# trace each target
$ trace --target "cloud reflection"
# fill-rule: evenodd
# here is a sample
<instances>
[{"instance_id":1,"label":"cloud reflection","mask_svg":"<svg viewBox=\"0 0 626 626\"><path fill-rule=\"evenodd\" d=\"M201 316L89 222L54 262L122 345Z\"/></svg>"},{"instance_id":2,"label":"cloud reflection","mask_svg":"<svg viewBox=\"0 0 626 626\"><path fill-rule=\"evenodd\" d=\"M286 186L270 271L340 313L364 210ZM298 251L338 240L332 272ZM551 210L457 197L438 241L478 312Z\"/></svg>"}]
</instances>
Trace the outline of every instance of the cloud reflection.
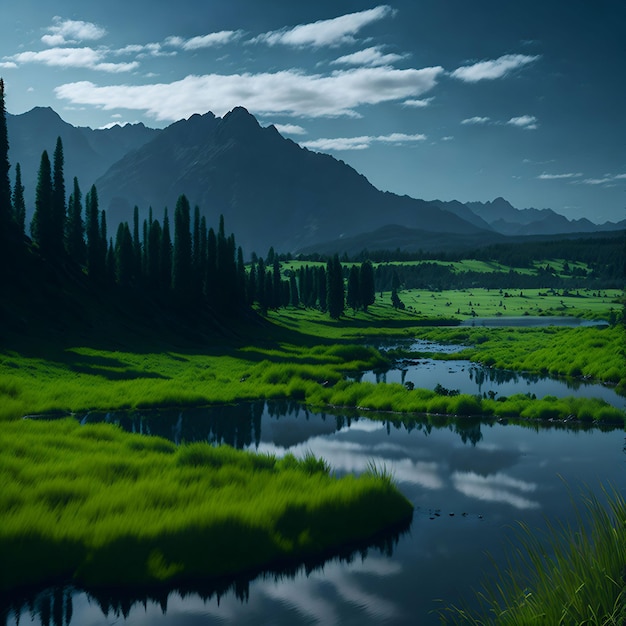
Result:
<instances>
[{"instance_id":1,"label":"cloud reflection","mask_svg":"<svg viewBox=\"0 0 626 626\"><path fill-rule=\"evenodd\" d=\"M518 492L531 493L537 490L536 483L527 482L512 478L502 473L486 476L482 476L473 472L462 473L456 472L450 477L456 490L469 497L484 501L506 503L518 509L535 509L541 507L538 502L523 496Z\"/></svg>"}]
</instances>

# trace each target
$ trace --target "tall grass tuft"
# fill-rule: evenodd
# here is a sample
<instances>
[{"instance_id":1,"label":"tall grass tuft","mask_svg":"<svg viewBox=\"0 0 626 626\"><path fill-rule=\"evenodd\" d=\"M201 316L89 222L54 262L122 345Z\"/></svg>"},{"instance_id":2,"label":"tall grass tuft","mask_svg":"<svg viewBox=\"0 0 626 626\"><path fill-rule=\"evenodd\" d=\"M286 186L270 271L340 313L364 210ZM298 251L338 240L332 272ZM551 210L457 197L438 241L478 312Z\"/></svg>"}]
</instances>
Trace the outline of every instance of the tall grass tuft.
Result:
<instances>
[{"instance_id":1,"label":"tall grass tuft","mask_svg":"<svg viewBox=\"0 0 626 626\"><path fill-rule=\"evenodd\" d=\"M575 524L549 523L544 531L539 533L522 522L512 543L507 568L503 571L496 570L496 579L489 581L478 595L480 608L478 612L456 607L445 610L446 621L451 617L454 623L481 625L526 626L531 624L607 626L624 624L626 616L626 501L616 490L603 490L607 505L590 492L583 497L582 507L576 506Z\"/></svg>"}]
</instances>

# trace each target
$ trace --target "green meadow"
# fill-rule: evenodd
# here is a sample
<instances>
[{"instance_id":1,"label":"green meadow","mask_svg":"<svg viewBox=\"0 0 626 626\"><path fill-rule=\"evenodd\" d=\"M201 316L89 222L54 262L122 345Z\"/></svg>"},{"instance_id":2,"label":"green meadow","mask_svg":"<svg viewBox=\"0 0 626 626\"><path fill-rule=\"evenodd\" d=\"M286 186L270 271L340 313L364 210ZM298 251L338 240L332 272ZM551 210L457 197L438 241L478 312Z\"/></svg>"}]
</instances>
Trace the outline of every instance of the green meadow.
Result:
<instances>
[{"instance_id":1,"label":"green meadow","mask_svg":"<svg viewBox=\"0 0 626 626\"><path fill-rule=\"evenodd\" d=\"M110 425L81 426L73 419L51 422L27 420L3 422L1 429L3 442L0 463L2 525L0 529L0 591L20 585L69 580L82 585L142 585L231 575L318 555L360 539L366 539L394 523L411 516L412 506L396 489L387 474L375 470L357 477L334 478L325 462L309 455L299 460L289 455L281 459L198 443L178 447L163 439L128 434Z\"/></svg>"},{"instance_id":2,"label":"green meadow","mask_svg":"<svg viewBox=\"0 0 626 626\"><path fill-rule=\"evenodd\" d=\"M366 411L374 418L410 419L411 414L545 420L574 417L586 422L624 422L624 413L597 399L514 396L498 400L467 395L446 395L430 389L408 389L402 385L353 382L346 375L372 369L385 369L403 351L386 353L374 347L382 340L421 338L464 345L459 356L495 366L555 375L585 377L624 387L625 331L621 324L603 328L523 328L437 327L460 318L453 311L469 298L487 317L504 296L494 291L476 290L451 293L401 292L409 307L393 310L385 293L365 312L347 311L339 322L316 310L290 307L270 312L264 320L234 330L231 337L217 341L185 339L155 341L116 335L113 350L104 337L67 336L65 344L58 339L14 342L0 353L0 477L2 481L0 546L3 562L1 588L71 579L80 584L146 584L227 575L321 554L355 540L367 538L410 515L412 508L385 473L374 470L359 477L335 478L322 459L281 459L198 444L177 447L163 440L127 434L111 426L80 426L72 419L50 421L22 420L23 415L68 415L85 411L195 406L253 400L289 398L317 408L343 407ZM544 309L564 300L564 314L601 318L617 307L617 292L573 296L576 307L564 296L533 293L508 296L506 315L522 315L512 303Z\"/></svg>"}]
</instances>

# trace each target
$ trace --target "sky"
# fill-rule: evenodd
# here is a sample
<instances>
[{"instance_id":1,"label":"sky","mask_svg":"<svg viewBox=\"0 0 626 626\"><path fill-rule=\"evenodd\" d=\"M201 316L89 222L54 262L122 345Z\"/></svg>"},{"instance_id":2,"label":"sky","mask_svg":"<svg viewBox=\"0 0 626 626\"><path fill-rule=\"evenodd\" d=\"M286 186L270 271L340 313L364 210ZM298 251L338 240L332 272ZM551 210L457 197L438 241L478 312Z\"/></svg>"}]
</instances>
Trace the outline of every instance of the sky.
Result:
<instances>
[{"instance_id":1,"label":"sky","mask_svg":"<svg viewBox=\"0 0 626 626\"><path fill-rule=\"evenodd\" d=\"M0 31L0 74L5 82L7 112L17 115L38 106L50 106L71 125L96 127L139 122L158 129L193 114L211 111L220 117L236 106L244 106L265 126L272 124L285 136L311 150L329 153L360 171L379 189L429 200L489 201L501 195L518 208L551 208L571 219L585 217L597 223L626 219L626 2L620 0L392 0L385 4L358 0L303 2L268 0L112 0L90 3L79 0L2 0Z\"/></svg>"}]
</instances>

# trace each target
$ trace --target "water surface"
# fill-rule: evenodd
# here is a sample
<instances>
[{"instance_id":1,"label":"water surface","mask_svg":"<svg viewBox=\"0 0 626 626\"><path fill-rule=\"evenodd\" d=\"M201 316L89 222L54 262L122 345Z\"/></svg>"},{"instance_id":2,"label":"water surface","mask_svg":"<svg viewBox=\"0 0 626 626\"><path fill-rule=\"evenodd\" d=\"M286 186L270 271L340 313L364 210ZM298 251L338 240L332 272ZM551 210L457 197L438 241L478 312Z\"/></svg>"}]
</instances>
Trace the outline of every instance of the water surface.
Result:
<instances>
[{"instance_id":1,"label":"water surface","mask_svg":"<svg viewBox=\"0 0 626 626\"><path fill-rule=\"evenodd\" d=\"M302 568L280 575L262 576L232 588L146 593L140 600L110 589L103 599L73 589L56 590L57 606L52 602L55 593L43 593L31 600L33 606L17 603L21 623L43 623L97 626L108 624L144 625L283 624L439 624L436 610L443 605L472 599L472 590L492 568L487 551L501 563L505 541L512 536L512 527L519 519L540 528L546 518L572 519L572 496L577 497L583 484L595 490L610 483L624 492L626 482L623 430L571 429L561 425L547 429L464 420L454 422L421 420L392 423L344 415L314 414L286 401L206 409L89 415L83 419L117 422L131 430L166 435L176 441L202 440L282 455L289 452L300 456L310 451L327 459L338 474L364 471L371 461L392 471L399 487L413 503L416 511L409 532L400 536L394 546L355 554L349 559L333 559L313 569ZM17 624L16 615L4 604L8 624ZM69 622L66 609L71 606Z\"/></svg>"}]
</instances>

